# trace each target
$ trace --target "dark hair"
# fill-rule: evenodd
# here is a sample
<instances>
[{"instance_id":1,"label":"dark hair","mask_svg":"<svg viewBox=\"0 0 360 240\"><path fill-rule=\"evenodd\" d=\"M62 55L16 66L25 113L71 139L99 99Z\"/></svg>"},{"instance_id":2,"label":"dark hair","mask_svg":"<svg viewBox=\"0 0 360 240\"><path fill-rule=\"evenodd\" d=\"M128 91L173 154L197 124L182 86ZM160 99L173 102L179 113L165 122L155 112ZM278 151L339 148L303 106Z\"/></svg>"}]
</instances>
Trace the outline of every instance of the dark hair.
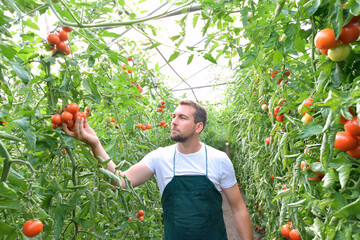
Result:
<instances>
[{"instance_id":1,"label":"dark hair","mask_svg":"<svg viewBox=\"0 0 360 240\"><path fill-rule=\"evenodd\" d=\"M180 100L179 103L179 105L185 105L192 106L195 110L194 117L194 121L195 123L202 122L203 124L203 128L204 130L207 120L207 113L205 108L200 104L191 100Z\"/></svg>"}]
</instances>

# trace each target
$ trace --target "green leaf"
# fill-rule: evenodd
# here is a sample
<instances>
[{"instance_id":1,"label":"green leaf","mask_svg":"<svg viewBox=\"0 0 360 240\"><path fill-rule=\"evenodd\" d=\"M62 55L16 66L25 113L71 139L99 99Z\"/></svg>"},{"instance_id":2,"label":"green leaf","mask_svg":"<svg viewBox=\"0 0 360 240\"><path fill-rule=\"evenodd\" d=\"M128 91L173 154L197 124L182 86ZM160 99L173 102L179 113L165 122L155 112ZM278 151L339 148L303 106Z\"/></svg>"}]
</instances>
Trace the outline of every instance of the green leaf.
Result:
<instances>
[{"instance_id":1,"label":"green leaf","mask_svg":"<svg viewBox=\"0 0 360 240\"><path fill-rule=\"evenodd\" d=\"M10 45L4 45L0 44L1 54L2 54L7 58L10 60L12 60L15 55L17 54L17 50L14 47Z\"/></svg>"},{"instance_id":2,"label":"green leaf","mask_svg":"<svg viewBox=\"0 0 360 240\"><path fill-rule=\"evenodd\" d=\"M28 128L25 133L25 138L26 136L27 143L30 148L30 149L35 150L36 142L36 134Z\"/></svg>"},{"instance_id":3,"label":"green leaf","mask_svg":"<svg viewBox=\"0 0 360 240\"><path fill-rule=\"evenodd\" d=\"M307 138L314 135L318 135L318 134L322 133L323 128L319 125L313 122L312 122L308 124L302 129L302 130L298 136L298 138L302 139L303 138Z\"/></svg>"},{"instance_id":4,"label":"green leaf","mask_svg":"<svg viewBox=\"0 0 360 240\"><path fill-rule=\"evenodd\" d=\"M357 200L349 204L342 208L334 214L335 216L343 218L346 217L350 215L356 215L360 213L360 196Z\"/></svg>"},{"instance_id":5,"label":"green leaf","mask_svg":"<svg viewBox=\"0 0 360 240\"><path fill-rule=\"evenodd\" d=\"M3 235L8 235L15 231L16 229L15 227L8 224L4 222L0 221L0 237L1 235L5 236Z\"/></svg>"},{"instance_id":6,"label":"green leaf","mask_svg":"<svg viewBox=\"0 0 360 240\"><path fill-rule=\"evenodd\" d=\"M16 199L18 198L17 194L13 189L9 188L7 184L4 182L0 182L0 196L5 198L12 199Z\"/></svg>"},{"instance_id":7,"label":"green leaf","mask_svg":"<svg viewBox=\"0 0 360 240\"><path fill-rule=\"evenodd\" d=\"M199 14L195 14L193 20L193 28L195 28L197 24L198 19L200 15Z\"/></svg>"},{"instance_id":8,"label":"green leaf","mask_svg":"<svg viewBox=\"0 0 360 240\"><path fill-rule=\"evenodd\" d=\"M0 209L18 209L18 210L22 208L21 203L20 205L20 200L5 200L1 199L0 202Z\"/></svg>"},{"instance_id":9,"label":"green leaf","mask_svg":"<svg viewBox=\"0 0 360 240\"><path fill-rule=\"evenodd\" d=\"M278 196L276 196L272 199L272 203L274 202L281 197L286 196L291 194L291 190L290 189L286 189L286 190L279 191L277 195Z\"/></svg>"},{"instance_id":10,"label":"green leaf","mask_svg":"<svg viewBox=\"0 0 360 240\"><path fill-rule=\"evenodd\" d=\"M347 165L342 165L342 166L337 169L335 169L339 172L339 176L341 187L342 188L344 188L346 185L349 179L349 178L351 171L351 167Z\"/></svg>"},{"instance_id":11,"label":"green leaf","mask_svg":"<svg viewBox=\"0 0 360 240\"><path fill-rule=\"evenodd\" d=\"M18 125L22 130L27 131L27 130L29 126L29 121L27 117L24 118L12 121L17 124L18 124Z\"/></svg>"},{"instance_id":12,"label":"green leaf","mask_svg":"<svg viewBox=\"0 0 360 240\"><path fill-rule=\"evenodd\" d=\"M170 57L168 60L168 62L170 62L174 60L179 56L180 52L179 51L175 51Z\"/></svg>"},{"instance_id":13,"label":"green leaf","mask_svg":"<svg viewBox=\"0 0 360 240\"><path fill-rule=\"evenodd\" d=\"M111 172L103 168L99 168L99 171L104 174L104 175L112 180L117 184L120 186L122 186L121 181L121 180L118 176Z\"/></svg>"},{"instance_id":14,"label":"green leaf","mask_svg":"<svg viewBox=\"0 0 360 240\"><path fill-rule=\"evenodd\" d=\"M205 53L203 57L211 62L216 64L217 63L215 59L214 59L210 53L206 53L206 55Z\"/></svg>"},{"instance_id":15,"label":"green leaf","mask_svg":"<svg viewBox=\"0 0 360 240\"><path fill-rule=\"evenodd\" d=\"M17 75L23 82L23 83L28 84L30 81L30 73L27 71L26 71L24 66L14 62L13 64L12 62L12 68Z\"/></svg>"},{"instance_id":16,"label":"green leaf","mask_svg":"<svg viewBox=\"0 0 360 240\"><path fill-rule=\"evenodd\" d=\"M188 59L187 64L188 66L192 61L194 57L194 54L193 54L191 55L190 56Z\"/></svg>"},{"instance_id":17,"label":"green leaf","mask_svg":"<svg viewBox=\"0 0 360 240\"><path fill-rule=\"evenodd\" d=\"M36 30L40 30L41 29L37 26L39 25L35 23L30 19L32 18L28 18L26 21L22 21L22 22L24 25Z\"/></svg>"},{"instance_id":18,"label":"green leaf","mask_svg":"<svg viewBox=\"0 0 360 240\"><path fill-rule=\"evenodd\" d=\"M311 0L307 2L304 6L305 9L309 16L311 16L316 12L320 5L321 4L321 0Z\"/></svg>"},{"instance_id":19,"label":"green leaf","mask_svg":"<svg viewBox=\"0 0 360 240\"><path fill-rule=\"evenodd\" d=\"M278 51L276 51L273 56L273 62L274 66L275 66L281 63L282 59L283 59L283 55Z\"/></svg>"},{"instance_id":20,"label":"green leaf","mask_svg":"<svg viewBox=\"0 0 360 240\"><path fill-rule=\"evenodd\" d=\"M3 139L7 139L17 141L23 141L23 139L17 137L7 133L3 131L0 131L0 138Z\"/></svg>"},{"instance_id":21,"label":"green leaf","mask_svg":"<svg viewBox=\"0 0 360 240\"><path fill-rule=\"evenodd\" d=\"M337 179L337 177L335 173L334 169L330 168L326 174L322 181L324 182L324 185L322 185L326 188L328 188L332 187Z\"/></svg>"}]
</instances>

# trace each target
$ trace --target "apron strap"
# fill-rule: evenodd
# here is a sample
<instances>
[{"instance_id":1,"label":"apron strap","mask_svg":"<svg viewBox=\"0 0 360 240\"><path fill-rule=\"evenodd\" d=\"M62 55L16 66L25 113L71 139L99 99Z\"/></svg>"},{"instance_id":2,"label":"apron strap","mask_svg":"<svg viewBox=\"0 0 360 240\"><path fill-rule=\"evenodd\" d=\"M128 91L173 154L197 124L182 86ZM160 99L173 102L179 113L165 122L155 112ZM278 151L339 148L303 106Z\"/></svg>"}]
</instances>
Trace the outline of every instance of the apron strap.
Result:
<instances>
[{"instance_id":1,"label":"apron strap","mask_svg":"<svg viewBox=\"0 0 360 240\"><path fill-rule=\"evenodd\" d=\"M207 147L205 143L204 146L205 144L205 148L206 164L206 178L208 175L208 162L207 151ZM176 143L173 159L173 176L175 176L175 160L177 145Z\"/></svg>"}]
</instances>

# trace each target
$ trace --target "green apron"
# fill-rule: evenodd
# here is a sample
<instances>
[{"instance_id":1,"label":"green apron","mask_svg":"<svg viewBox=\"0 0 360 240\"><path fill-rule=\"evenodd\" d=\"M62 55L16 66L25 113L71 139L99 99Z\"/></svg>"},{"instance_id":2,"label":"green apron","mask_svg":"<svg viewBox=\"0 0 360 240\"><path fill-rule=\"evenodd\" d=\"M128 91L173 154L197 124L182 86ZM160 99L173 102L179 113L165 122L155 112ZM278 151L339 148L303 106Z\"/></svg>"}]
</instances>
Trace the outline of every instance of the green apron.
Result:
<instances>
[{"instance_id":1,"label":"green apron","mask_svg":"<svg viewBox=\"0 0 360 240\"><path fill-rule=\"evenodd\" d=\"M174 175L172 179L165 188L161 200L164 213L164 236L165 240L227 240L227 236L222 209L222 196L215 186L208 177L208 166L206 145L205 144L206 160L206 175L175 175L175 160L176 146L173 161L173 171Z\"/></svg>"}]
</instances>

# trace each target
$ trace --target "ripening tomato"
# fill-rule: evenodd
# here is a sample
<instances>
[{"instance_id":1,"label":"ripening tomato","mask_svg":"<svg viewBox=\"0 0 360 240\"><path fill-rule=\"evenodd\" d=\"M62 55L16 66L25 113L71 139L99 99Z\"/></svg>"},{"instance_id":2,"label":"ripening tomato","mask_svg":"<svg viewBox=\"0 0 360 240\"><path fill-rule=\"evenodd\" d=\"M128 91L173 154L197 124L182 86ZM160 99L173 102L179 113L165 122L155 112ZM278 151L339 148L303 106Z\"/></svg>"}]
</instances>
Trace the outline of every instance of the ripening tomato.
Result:
<instances>
[{"instance_id":1,"label":"ripening tomato","mask_svg":"<svg viewBox=\"0 0 360 240\"><path fill-rule=\"evenodd\" d=\"M115 119L113 118L111 118L111 122L114 123L115 123Z\"/></svg>"},{"instance_id":2,"label":"ripening tomato","mask_svg":"<svg viewBox=\"0 0 360 240\"><path fill-rule=\"evenodd\" d=\"M315 46L319 49L329 49L333 48L337 45L338 41L335 38L335 34L333 30L329 28L327 28L322 30L317 33L314 40L315 42Z\"/></svg>"},{"instance_id":3,"label":"ripening tomato","mask_svg":"<svg viewBox=\"0 0 360 240\"><path fill-rule=\"evenodd\" d=\"M68 27L62 27L62 30L66 32L72 32L72 29Z\"/></svg>"},{"instance_id":4,"label":"ripening tomato","mask_svg":"<svg viewBox=\"0 0 360 240\"><path fill-rule=\"evenodd\" d=\"M63 41L59 41L56 45L56 49L61 52L65 52L67 47L65 43Z\"/></svg>"},{"instance_id":5,"label":"ripening tomato","mask_svg":"<svg viewBox=\"0 0 360 240\"><path fill-rule=\"evenodd\" d=\"M347 119L342 115L341 114L340 123L340 124L344 124L349 120ZM355 115L354 111L350 106L348 109L350 113L354 116Z\"/></svg>"},{"instance_id":6,"label":"ripening tomato","mask_svg":"<svg viewBox=\"0 0 360 240\"><path fill-rule=\"evenodd\" d=\"M351 150L347 151L347 152L351 157L359 159L360 157L360 144L358 144L357 147Z\"/></svg>"},{"instance_id":7,"label":"ripening tomato","mask_svg":"<svg viewBox=\"0 0 360 240\"><path fill-rule=\"evenodd\" d=\"M275 116L279 116L277 115L280 110L281 106L277 106L276 108L275 106L274 112L274 116L277 117Z\"/></svg>"},{"instance_id":8,"label":"ripening tomato","mask_svg":"<svg viewBox=\"0 0 360 240\"><path fill-rule=\"evenodd\" d=\"M285 118L285 116L281 114L281 115L276 116L276 120L279 122L283 122L284 118Z\"/></svg>"},{"instance_id":9,"label":"ripening tomato","mask_svg":"<svg viewBox=\"0 0 360 240\"><path fill-rule=\"evenodd\" d=\"M129 61L133 61L133 57L130 57L126 60Z\"/></svg>"},{"instance_id":10,"label":"ripening tomato","mask_svg":"<svg viewBox=\"0 0 360 240\"><path fill-rule=\"evenodd\" d=\"M137 219L139 219L139 221L143 222L145 220L144 217L145 216L141 216Z\"/></svg>"},{"instance_id":11,"label":"ripening tomato","mask_svg":"<svg viewBox=\"0 0 360 240\"><path fill-rule=\"evenodd\" d=\"M298 113L302 115L302 116L306 116L305 115L307 112L307 110L302 113L301 114L302 110L302 106L304 106L309 107L312 103L314 99L312 98L307 98L309 99L305 99L302 103L302 104L299 105L298 109Z\"/></svg>"},{"instance_id":12,"label":"ripening tomato","mask_svg":"<svg viewBox=\"0 0 360 240\"><path fill-rule=\"evenodd\" d=\"M162 112L162 108L158 108L158 112Z\"/></svg>"},{"instance_id":13,"label":"ripening tomato","mask_svg":"<svg viewBox=\"0 0 360 240\"><path fill-rule=\"evenodd\" d=\"M86 113L82 112L77 112L74 117L75 117L75 119L79 117L80 118L86 119L87 117L86 118Z\"/></svg>"},{"instance_id":14,"label":"ripening tomato","mask_svg":"<svg viewBox=\"0 0 360 240\"><path fill-rule=\"evenodd\" d=\"M162 125L166 124L165 123L165 121L163 120L159 123Z\"/></svg>"},{"instance_id":15,"label":"ripening tomato","mask_svg":"<svg viewBox=\"0 0 360 240\"><path fill-rule=\"evenodd\" d=\"M47 42L52 45L55 45L59 43L60 41L59 37L57 33L50 33L47 38Z\"/></svg>"},{"instance_id":16,"label":"ripening tomato","mask_svg":"<svg viewBox=\"0 0 360 240\"><path fill-rule=\"evenodd\" d=\"M61 116L62 121L68 121L73 119L73 114L67 111L66 111L62 113Z\"/></svg>"},{"instance_id":17,"label":"ripening tomato","mask_svg":"<svg viewBox=\"0 0 360 240\"><path fill-rule=\"evenodd\" d=\"M347 151L352 150L357 147L358 143L357 144L357 139L353 136L349 134L346 132L338 132L336 135L334 144L335 148L341 151Z\"/></svg>"},{"instance_id":18,"label":"ripening tomato","mask_svg":"<svg viewBox=\"0 0 360 240\"><path fill-rule=\"evenodd\" d=\"M132 217L129 217L129 220L127 221L131 222L132 221Z\"/></svg>"},{"instance_id":19,"label":"ripening tomato","mask_svg":"<svg viewBox=\"0 0 360 240\"><path fill-rule=\"evenodd\" d=\"M127 69L127 73L130 74L134 72L130 69Z\"/></svg>"},{"instance_id":20,"label":"ripening tomato","mask_svg":"<svg viewBox=\"0 0 360 240\"><path fill-rule=\"evenodd\" d=\"M333 61L343 61L350 55L351 49L349 45L347 44L340 44L335 47L328 50L328 57Z\"/></svg>"},{"instance_id":21,"label":"ripening tomato","mask_svg":"<svg viewBox=\"0 0 360 240\"><path fill-rule=\"evenodd\" d=\"M64 52L65 55L67 55L71 54L71 51L69 47L67 45L66 48Z\"/></svg>"},{"instance_id":22,"label":"ripening tomato","mask_svg":"<svg viewBox=\"0 0 360 240\"><path fill-rule=\"evenodd\" d=\"M24 223L22 230L25 236L30 237L34 237L36 236L42 231L43 227L43 223L39 220L29 220Z\"/></svg>"},{"instance_id":23,"label":"ripening tomato","mask_svg":"<svg viewBox=\"0 0 360 240\"><path fill-rule=\"evenodd\" d=\"M58 125L62 123L62 119L60 115L58 114L56 114L51 117L51 122L56 125Z\"/></svg>"},{"instance_id":24,"label":"ripening tomato","mask_svg":"<svg viewBox=\"0 0 360 240\"><path fill-rule=\"evenodd\" d=\"M62 31L59 32L59 37L60 41L66 41L70 38L69 37L67 32L62 30Z\"/></svg>"},{"instance_id":25,"label":"ripening tomato","mask_svg":"<svg viewBox=\"0 0 360 240\"><path fill-rule=\"evenodd\" d=\"M277 85L281 84L281 83L283 79L284 78L280 78L277 83Z\"/></svg>"},{"instance_id":26,"label":"ripening tomato","mask_svg":"<svg viewBox=\"0 0 360 240\"><path fill-rule=\"evenodd\" d=\"M340 33L339 40L344 44L346 44L355 42L358 38L360 34L360 33L356 25L351 23L350 23L342 27L341 35Z\"/></svg>"},{"instance_id":27,"label":"ripening tomato","mask_svg":"<svg viewBox=\"0 0 360 240\"><path fill-rule=\"evenodd\" d=\"M153 127L149 124L147 124L146 127L146 129L151 129Z\"/></svg>"},{"instance_id":28,"label":"ripening tomato","mask_svg":"<svg viewBox=\"0 0 360 240\"><path fill-rule=\"evenodd\" d=\"M71 103L67 106L66 110L71 113L74 114L76 114L79 110L79 105L75 103Z\"/></svg>"},{"instance_id":29,"label":"ripening tomato","mask_svg":"<svg viewBox=\"0 0 360 240\"><path fill-rule=\"evenodd\" d=\"M328 55L328 49L324 49L320 50L321 53L325 55Z\"/></svg>"},{"instance_id":30,"label":"ripening tomato","mask_svg":"<svg viewBox=\"0 0 360 240\"><path fill-rule=\"evenodd\" d=\"M280 70L273 71L275 70L271 71L270 76L271 74L271 77L275 78L275 73L276 75L279 71Z\"/></svg>"},{"instance_id":31,"label":"ripening tomato","mask_svg":"<svg viewBox=\"0 0 360 240\"><path fill-rule=\"evenodd\" d=\"M261 105L261 107L263 111L267 111L268 109L268 105L264 103L264 104Z\"/></svg>"},{"instance_id":32,"label":"ripening tomato","mask_svg":"<svg viewBox=\"0 0 360 240\"><path fill-rule=\"evenodd\" d=\"M73 127L75 123L73 119L69 120L64 122L66 123L66 124L68 128L69 128Z\"/></svg>"},{"instance_id":33,"label":"ripening tomato","mask_svg":"<svg viewBox=\"0 0 360 240\"><path fill-rule=\"evenodd\" d=\"M274 179L275 178L273 173L272 175L271 173L271 178Z\"/></svg>"},{"instance_id":34,"label":"ripening tomato","mask_svg":"<svg viewBox=\"0 0 360 240\"><path fill-rule=\"evenodd\" d=\"M163 127L166 128L167 126L167 124L163 124Z\"/></svg>"},{"instance_id":35,"label":"ripening tomato","mask_svg":"<svg viewBox=\"0 0 360 240\"><path fill-rule=\"evenodd\" d=\"M290 228L289 224L286 224L282 226L281 231L281 232L284 237L289 239L290 237Z\"/></svg>"},{"instance_id":36,"label":"ripening tomato","mask_svg":"<svg viewBox=\"0 0 360 240\"><path fill-rule=\"evenodd\" d=\"M142 124L138 123L137 126L137 128L142 128Z\"/></svg>"},{"instance_id":37,"label":"ripening tomato","mask_svg":"<svg viewBox=\"0 0 360 240\"><path fill-rule=\"evenodd\" d=\"M347 121L344 126L345 132L346 132L353 136L360 136L360 127L359 125L357 116L354 116L352 120Z\"/></svg>"},{"instance_id":38,"label":"ripening tomato","mask_svg":"<svg viewBox=\"0 0 360 240\"><path fill-rule=\"evenodd\" d=\"M291 240L302 240L302 239L298 232L298 229L292 229L289 234Z\"/></svg>"},{"instance_id":39,"label":"ripening tomato","mask_svg":"<svg viewBox=\"0 0 360 240\"><path fill-rule=\"evenodd\" d=\"M266 138L265 142L268 144L270 144L271 140L271 136L270 136Z\"/></svg>"},{"instance_id":40,"label":"ripening tomato","mask_svg":"<svg viewBox=\"0 0 360 240\"><path fill-rule=\"evenodd\" d=\"M147 127L143 125L141 128L143 131L147 129Z\"/></svg>"},{"instance_id":41,"label":"ripening tomato","mask_svg":"<svg viewBox=\"0 0 360 240\"><path fill-rule=\"evenodd\" d=\"M161 105L164 105L165 103L164 99L163 101L162 99Z\"/></svg>"},{"instance_id":42,"label":"ripening tomato","mask_svg":"<svg viewBox=\"0 0 360 240\"><path fill-rule=\"evenodd\" d=\"M145 214L144 210L139 210L138 214L140 215L138 216L143 216Z\"/></svg>"},{"instance_id":43,"label":"ripening tomato","mask_svg":"<svg viewBox=\"0 0 360 240\"><path fill-rule=\"evenodd\" d=\"M284 73L286 76L290 76L291 72L292 71L287 71Z\"/></svg>"}]
</instances>

